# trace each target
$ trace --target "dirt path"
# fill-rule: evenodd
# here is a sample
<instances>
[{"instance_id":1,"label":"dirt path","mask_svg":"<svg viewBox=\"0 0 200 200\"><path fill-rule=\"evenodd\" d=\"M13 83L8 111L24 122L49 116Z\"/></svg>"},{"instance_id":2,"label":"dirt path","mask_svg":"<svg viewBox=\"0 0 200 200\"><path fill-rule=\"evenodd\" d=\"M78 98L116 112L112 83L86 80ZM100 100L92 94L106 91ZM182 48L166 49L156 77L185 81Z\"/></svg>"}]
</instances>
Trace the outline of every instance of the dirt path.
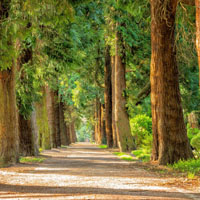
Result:
<instances>
[{"instance_id":1,"label":"dirt path","mask_svg":"<svg viewBox=\"0 0 200 200\"><path fill-rule=\"evenodd\" d=\"M191 199L200 200L200 188L196 187L195 189L189 190L184 187L177 187L177 181L184 182L184 179L166 178L161 178L157 175L151 172L144 170L138 162L130 162L121 160L106 150L100 149L95 146L88 143L79 143L73 145L67 149L63 148L44 151L43 155L47 157L44 163L35 165L21 164L8 168L0 169L0 199L42 199L40 200L49 199L55 200L62 199L117 199L121 200L126 199L140 199L147 200L162 199L162 200L169 199L180 200Z\"/></svg>"}]
</instances>

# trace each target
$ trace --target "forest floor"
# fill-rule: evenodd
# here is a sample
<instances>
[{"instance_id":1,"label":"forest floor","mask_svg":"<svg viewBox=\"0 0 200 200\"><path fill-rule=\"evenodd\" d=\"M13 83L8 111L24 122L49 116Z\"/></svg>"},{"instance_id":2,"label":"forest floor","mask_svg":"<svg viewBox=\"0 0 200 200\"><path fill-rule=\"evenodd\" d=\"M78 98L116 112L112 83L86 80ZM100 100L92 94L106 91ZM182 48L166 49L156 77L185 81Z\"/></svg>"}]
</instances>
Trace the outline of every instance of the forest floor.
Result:
<instances>
[{"instance_id":1,"label":"forest floor","mask_svg":"<svg viewBox=\"0 0 200 200\"><path fill-rule=\"evenodd\" d=\"M31 164L20 164L7 168L0 169L0 199L17 199L21 200L28 199L50 199L54 200L69 199L117 199L121 200L125 199L146 200L164 200L168 199L179 200L193 199L195 200L200 199L200 185L198 180L191 181L183 177L160 173L159 170L155 170L147 164L136 161L125 161L112 154L111 151L104 149L100 149L95 145L87 143L79 143L71 145L69 148L63 148L44 151L41 155L47 159L43 163Z\"/></svg>"}]
</instances>

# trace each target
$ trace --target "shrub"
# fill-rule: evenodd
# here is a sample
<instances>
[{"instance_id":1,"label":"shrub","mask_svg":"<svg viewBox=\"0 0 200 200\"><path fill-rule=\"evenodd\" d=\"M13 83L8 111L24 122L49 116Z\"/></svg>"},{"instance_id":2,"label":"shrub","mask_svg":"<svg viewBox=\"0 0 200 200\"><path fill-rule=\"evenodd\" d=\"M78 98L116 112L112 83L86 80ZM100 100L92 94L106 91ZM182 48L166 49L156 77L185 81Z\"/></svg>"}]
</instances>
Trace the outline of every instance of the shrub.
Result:
<instances>
[{"instance_id":1,"label":"shrub","mask_svg":"<svg viewBox=\"0 0 200 200\"><path fill-rule=\"evenodd\" d=\"M151 149L152 143L152 119L146 115L138 115L136 116L130 120L131 130L133 136L135 137L136 141L137 148Z\"/></svg>"},{"instance_id":2,"label":"shrub","mask_svg":"<svg viewBox=\"0 0 200 200\"><path fill-rule=\"evenodd\" d=\"M187 124L187 133L190 143L191 143L192 138L199 133L200 133L200 130L196 128L191 128L189 124Z\"/></svg>"},{"instance_id":3,"label":"shrub","mask_svg":"<svg viewBox=\"0 0 200 200\"><path fill-rule=\"evenodd\" d=\"M170 167L174 169L179 171L184 172L195 174L198 174L196 173L200 172L200 159L190 159L188 160L181 160L176 163L175 163L172 165L167 165Z\"/></svg>"},{"instance_id":4,"label":"shrub","mask_svg":"<svg viewBox=\"0 0 200 200\"><path fill-rule=\"evenodd\" d=\"M192 147L194 147L199 153L200 151L200 133L196 135L191 139L191 143Z\"/></svg>"}]
</instances>

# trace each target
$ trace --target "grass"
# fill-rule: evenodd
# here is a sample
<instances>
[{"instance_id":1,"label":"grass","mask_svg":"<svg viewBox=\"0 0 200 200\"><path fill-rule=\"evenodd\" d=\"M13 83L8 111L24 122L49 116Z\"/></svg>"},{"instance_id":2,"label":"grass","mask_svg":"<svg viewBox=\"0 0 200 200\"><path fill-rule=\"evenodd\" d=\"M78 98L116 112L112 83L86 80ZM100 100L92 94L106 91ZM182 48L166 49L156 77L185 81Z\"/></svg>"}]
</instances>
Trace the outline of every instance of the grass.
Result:
<instances>
[{"instance_id":1,"label":"grass","mask_svg":"<svg viewBox=\"0 0 200 200\"><path fill-rule=\"evenodd\" d=\"M141 150L136 150L132 151L132 154L136 156L138 159L144 161L142 162L146 162L150 161L151 154L146 150L144 149L139 149Z\"/></svg>"},{"instance_id":2,"label":"grass","mask_svg":"<svg viewBox=\"0 0 200 200\"><path fill-rule=\"evenodd\" d=\"M107 145L99 145L99 148L103 149L107 149L108 148Z\"/></svg>"},{"instance_id":3,"label":"grass","mask_svg":"<svg viewBox=\"0 0 200 200\"><path fill-rule=\"evenodd\" d=\"M121 152L115 152L112 154L119 156L120 158L120 159L128 161L135 161L135 159L131 156L125 153Z\"/></svg>"},{"instance_id":4,"label":"grass","mask_svg":"<svg viewBox=\"0 0 200 200\"><path fill-rule=\"evenodd\" d=\"M188 178L194 178L195 175L199 174L200 170L200 159L190 159L188 160L181 160L176 163L172 164L173 165L168 165L168 167L172 168L174 170L181 171L179 172L184 172L188 173Z\"/></svg>"},{"instance_id":5,"label":"grass","mask_svg":"<svg viewBox=\"0 0 200 200\"><path fill-rule=\"evenodd\" d=\"M20 163L42 163L45 159L46 158L40 157L20 157Z\"/></svg>"}]
</instances>

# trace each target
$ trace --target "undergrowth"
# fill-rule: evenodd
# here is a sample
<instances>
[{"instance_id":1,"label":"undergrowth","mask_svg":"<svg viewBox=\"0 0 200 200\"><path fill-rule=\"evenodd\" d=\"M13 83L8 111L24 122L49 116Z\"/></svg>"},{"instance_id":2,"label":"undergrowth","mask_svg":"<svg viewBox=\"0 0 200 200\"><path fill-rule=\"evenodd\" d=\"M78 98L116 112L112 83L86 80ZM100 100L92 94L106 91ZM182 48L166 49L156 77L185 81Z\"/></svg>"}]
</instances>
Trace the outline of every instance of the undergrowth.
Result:
<instances>
[{"instance_id":1,"label":"undergrowth","mask_svg":"<svg viewBox=\"0 0 200 200\"><path fill-rule=\"evenodd\" d=\"M136 150L132 151L132 154L138 158L138 159L144 161L142 162L146 162L150 161L150 159L151 155L149 151L145 149L138 149L140 150Z\"/></svg>"},{"instance_id":2,"label":"undergrowth","mask_svg":"<svg viewBox=\"0 0 200 200\"><path fill-rule=\"evenodd\" d=\"M187 160L181 160L176 163L172 164L173 165L169 165L167 166L173 169L181 172L185 172L188 173L188 178L192 178L196 175L200 175L200 159L191 159Z\"/></svg>"},{"instance_id":3,"label":"undergrowth","mask_svg":"<svg viewBox=\"0 0 200 200\"><path fill-rule=\"evenodd\" d=\"M20 157L20 163L42 163L45 159L46 158L40 157Z\"/></svg>"},{"instance_id":4,"label":"undergrowth","mask_svg":"<svg viewBox=\"0 0 200 200\"><path fill-rule=\"evenodd\" d=\"M120 158L120 159L128 161L135 161L136 159L129 155L125 153L121 152L115 152L112 154L119 156Z\"/></svg>"},{"instance_id":5,"label":"undergrowth","mask_svg":"<svg viewBox=\"0 0 200 200\"><path fill-rule=\"evenodd\" d=\"M99 148L103 149L107 149L107 145L99 145Z\"/></svg>"}]
</instances>

